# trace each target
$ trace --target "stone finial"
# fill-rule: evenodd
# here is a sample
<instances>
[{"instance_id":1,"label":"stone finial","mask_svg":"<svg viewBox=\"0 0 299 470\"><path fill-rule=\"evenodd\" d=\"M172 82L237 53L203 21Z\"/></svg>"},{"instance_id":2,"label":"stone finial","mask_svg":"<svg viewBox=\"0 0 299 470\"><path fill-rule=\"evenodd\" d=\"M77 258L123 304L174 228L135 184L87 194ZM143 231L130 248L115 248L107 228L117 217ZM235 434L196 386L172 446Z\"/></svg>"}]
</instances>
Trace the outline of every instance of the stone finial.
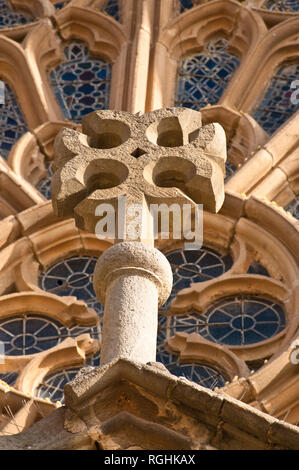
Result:
<instances>
[{"instance_id":1,"label":"stone finial","mask_svg":"<svg viewBox=\"0 0 299 470\"><path fill-rule=\"evenodd\" d=\"M116 245L106 250L97 262L94 278L95 293L104 304L103 332L101 352L101 366L121 357L146 363L155 362L158 312L158 306L166 301L171 291L172 283L172 274L170 266L165 256L153 247L153 227L153 220L149 204L203 204L207 210L218 211L224 200L224 180L226 153L225 135L221 126L216 123L201 127L201 113L183 108L169 108L155 111L141 116L119 111L96 111L83 118L83 134L71 129L62 129L55 141L54 177L52 183L52 198L54 210L58 216L74 215L78 228L94 233L97 221L97 209L100 203L110 204L118 216L116 221L123 227L117 227L118 237ZM129 233L130 215L129 207L138 205L141 209L140 230L137 238ZM126 199L124 207L119 207L120 195ZM119 216L124 208L123 220L119 223Z\"/></svg>"},{"instance_id":2,"label":"stone finial","mask_svg":"<svg viewBox=\"0 0 299 470\"><path fill-rule=\"evenodd\" d=\"M52 182L52 199L55 213L60 216L74 215L77 226L81 229L94 233L98 218L95 214L97 206L101 203L111 203L117 214L118 196L126 196L126 204L140 204L144 206L147 221L149 220L148 209L149 204L173 203L182 204L188 202L189 204L202 203L207 211L217 212L221 207L224 197L224 182L226 151L226 138L222 127L216 123L201 126L201 112L183 108L168 108L151 112L140 116L120 111L96 111L83 118L83 133L70 129L63 129L57 136L54 149L56 157L54 164L55 173ZM130 234L126 231L131 216L127 213L123 234L118 241L130 241ZM138 241L144 241L141 236Z\"/></svg>"}]
</instances>

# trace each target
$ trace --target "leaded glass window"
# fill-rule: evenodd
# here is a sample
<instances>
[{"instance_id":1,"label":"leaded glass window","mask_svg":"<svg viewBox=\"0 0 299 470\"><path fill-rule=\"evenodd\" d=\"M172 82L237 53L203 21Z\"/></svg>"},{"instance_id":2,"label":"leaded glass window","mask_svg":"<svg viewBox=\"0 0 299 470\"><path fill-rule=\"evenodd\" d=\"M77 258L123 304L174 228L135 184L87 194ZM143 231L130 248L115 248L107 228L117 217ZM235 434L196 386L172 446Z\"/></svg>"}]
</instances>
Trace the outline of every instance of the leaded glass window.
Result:
<instances>
[{"instance_id":1,"label":"leaded glass window","mask_svg":"<svg viewBox=\"0 0 299 470\"><path fill-rule=\"evenodd\" d=\"M206 364L200 363L180 363L178 357L178 356L172 354L167 351L162 347L159 347L157 354L157 361L163 363L168 370L173 374L179 377L184 377L202 386L213 390L216 387L223 387L227 379L223 374L214 367Z\"/></svg>"},{"instance_id":2,"label":"leaded glass window","mask_svg":"<svg viewBox=\"0 0 299 470\"><path fill-rule=\"evenodd\" d=\"M81 122L83 116L97 109L108 109L109 105L111 70L111 64L103 59L95 58L90 56L87 46L82 42L76 41L68 45L64 51L65 61L50 72L50 81L65 118L69 119L76 122Z\"/></svg>"},{"instance_id":3,"label":"leaded glass window","mask_svg":"<svg viewBox=\"0 0 299 470\"><path fill-rule=\"evenodd\" d=\"M173 273L173 288L170 296L163 308L168 308L171 301L181 289L188 287L193 283L201 282L218 277L231 268L233 261L230 255L223 255L210 248L203 247L199 250L187 250L179 249L166 254L166 256L171 265Z\"/></svg>"},{"instance_id":4,"label":"leaded glass window","mask_svg":"<svg viewBox=\"0 0 299 470\"><path fill-rule=\"evenodd\" d=\"M254 117L264 130L271 134L273 133L299 109L299 105L291 102L291 96L294 91L291 87L291 83L297 79L299 75L299 64L285 64L277 69L264 95L260 100L260 104L255 112Z\"/></svg>"},{"instance_id":5,"label":"leaded glass window","mask_svg":"<svg viewBox=\"0 0 299 470\"><path fill-rule=\"evenodd\" d=\"M64 401L64 386L69 382L76 376L80 369L79 367L74 367L72 368L67 368L48 375L39 386L37 392L37 396L43 398L49 398L52 402L60 401L62 404Z\"/></svg>"},{"instance_id":6,"label":"leaded glass window","mask_svg":"<svg viewBox=\"0 0 299 470\"><path fill-rule=\"evenodd\" d=\"M299 220L299 197L294 200L287 206L286 211L289 211L293 216L294 217L298 220Z\"/></svg>"},{"instance_id":7,"label":"leaded glass window","mask_svg":"<svg viewBox=\"0 0 299 470\"><path fill-rule=\"evenodd\" d=\"M97 299L93 287L93 275L97 259L92 257L84 256L78 256L67 259L65 259L57 263L40 274L39 279L39 287L53 294L64 296L75 296L79 300L85 301L88 307L93 308L101 317L103 313L103 307Z\"/></svg>"},{"instance_id":8,"label":"leaded glass window","mask_svg":"<svg viewBox=\"0 0 299 470\"><path fill-rule=\"evenodd\" d=\"M121 20L120 19L119 4L119 0L107 0L106 4L103 9L103 13L104 12L111 16L117 21Z\"/></svg>"},{"instance_id":9,"label":"leaded glass window","mask_svg":"<svg viewBox=\"0 0 299 470\"><path fill-rule=\"evenodd\" d=\"M185 11L186 9L190 9L193 8L194 4L194 1L192 0L180 0L180 11L181 13Z\"/></svg>"},{"instance_id":10,"label":"leaded glass window","mask_svg":"<svg viewBox=\"0 0 299 470\"><path fill-rule=\"evenodd\" d=\"M240 62L238 58L229 51L229 43L227 39L223 38L218 38L210 41L206 44L203 51L195 55L188 57L181 61L178 73L178 80L176 94L175 105L178 106L190 108L197 110L209 104L216 104L222 95L237 68Z\"/></svg>"},{"instance_id":11,"label":"leaded glass window","mask_svg":"<svg viewBox=\"0 0 299 470\"><path fill-rule=\"evenodd\" d=\"M284 12L289 10L294 12L299 11L299 4L298 0L268 0L264 3L264 7L265 5L267 9L274 11L272 10L278 10Z\"/></svg>"},{"instance_id":12,"label":"leaded glass window","mask_svg":"<svg viewBox=\"0 0 299 470\"><path fill-rule=\"evenodd\" d=\"M225 166L226 170L226 174L225 181L226 181L235 173L236 169L236 168L231 162L227 161L226 160Z\"/></svg>"},{"instance_id":13,"label":"leaded glass window","mask_svg":"<svg viewBox=\"0 0 299 470\"><path fill-rule=\"evenodd\" d=\"M263 275L269 277L270 277L270 275L267 269L262 265L258 262L254 260L250 265L247 272L248 274L252 274Z\"/></svg>"},{"instance_id":14,"label":"leaded glass window","mask_svg":"<svg viewBox=\"0 0 299 470\"><path fill-rule=\"evenodd\" d=\"M275 336L285 328L286 324L286 320L284 311L281 306L274 302L267 299L248 296L237 296L224 299L213 305L203 314L168 315L163 317L160 313L158 336L158 344L163 344L168 337L174 336L176 332L197 333L208 340L218 343L233 346L240 346L259 343Z\"/></svg>"},{"instance_id":15,"label":"leaded glass window","mask_svg":"<svg viewBox=\"0 0 299 470\"><path fill-rule=\"evenodd\" d=\"M31 22L34 20L33 19L30 15L13 11L9 4L6 0L0 0L0 28L3 28L10 27L22 24L26 24Z\"/></svg>"},{"instance_id":16,"label":"leaded glass window","mask_svg":"<svg viewBox=\"0 0 299 470\"><path fill-rule=\"evenodd\" d=\"M17 356L35 354L51 348L55 346L68 337L76 337L87 332L93 338L100 339L100 330L98 325L86 326L76 325L67 327L55 320L37 315L25 314L0 320L0 340L4 346L5 355Z\"/></svg>"},{"instance_id":17,"label":"leaded glass window","mask_svg":"<svg viewBox=\"0 0 299 470\"><path fill-rule=\"evenodd\" d=\"M18 373L13 371L12 372L0 373L0 380L1 380L7 383L9 385L13 387L18 377Z\"/></svg>"},{"instance_id":18,"label":"leaded glass window","mask_svg":"<svg viewBox=\"0 0 299 470\"><path fill-rule=\"evenodd\" d=\"M1 92L0 111L0 155L5 158L7 157L12 147L16 142L27 130L27 129L23 115L16 98L15 94L9 85L2 81L4 84L1 89L4 90L3 96Z\"/></svg>"},{"instance_id":19,"label":"leaded glass window","mask_svg":"<svg viewBox=\"0 0 299 470\"><path fill-rule=\"evenodd\" d=\"M52 165L48 163L46 165L47 172L47 176L40 181L37 186L36 186L40 193L47 199L51 199L51 182L53 174Z\"/></svg>"},{"instance_id":20,"label":"leaded glass window","mask_svg":"<svg viewBox=\"0 0 299 470\"><path fill-rule=\"evenodd\" d=\"M70 3L71 0L66 0L62 1L56 1L53 3L55 8L57 9L61 9L66 6L66 5Z\"/></svg>"}]
</instances>

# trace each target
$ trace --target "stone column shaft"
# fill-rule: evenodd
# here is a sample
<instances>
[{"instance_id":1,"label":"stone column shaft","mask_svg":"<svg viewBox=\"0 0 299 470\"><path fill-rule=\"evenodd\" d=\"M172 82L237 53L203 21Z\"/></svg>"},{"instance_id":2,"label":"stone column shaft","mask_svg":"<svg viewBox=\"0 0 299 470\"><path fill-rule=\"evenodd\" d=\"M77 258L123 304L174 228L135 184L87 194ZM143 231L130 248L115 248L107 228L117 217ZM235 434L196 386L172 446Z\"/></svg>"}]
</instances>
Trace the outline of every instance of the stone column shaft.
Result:
<instances>
[{"instance_id":1,"label":"stone column shaft","mask_svg":"<svg viewBox=\"0 0 299 470\"><path fill-rule=\"evenodd\" d=\"M142 359L142 362L154 362L156 359L156 349L158 310L158 292L156 284L152 280L145 277L141 274L122 274L111 282L107 290L106 296L103 329L103 342L101 350L101 365L105 364L117 357L127 357L133 360Z\"/></svg>"},{"instance_id":2,"label":"stone column shaft","mask_svg":"<svg viewBox=\"0 0 299 470\"><path fill-rule=\"evenodd\" d=\"M119 357L123 357L144 363L156 361L156 347L158 316L158 306L163 304L167 299L171 291L172 283L172 273L168 260L159 251L140 242L124 242L113 246L104 252L99 259L96 266L94 276L94 286L97 297L104 305L104 314L101 356L101 366Z\"/></svg>"}]
</instances>

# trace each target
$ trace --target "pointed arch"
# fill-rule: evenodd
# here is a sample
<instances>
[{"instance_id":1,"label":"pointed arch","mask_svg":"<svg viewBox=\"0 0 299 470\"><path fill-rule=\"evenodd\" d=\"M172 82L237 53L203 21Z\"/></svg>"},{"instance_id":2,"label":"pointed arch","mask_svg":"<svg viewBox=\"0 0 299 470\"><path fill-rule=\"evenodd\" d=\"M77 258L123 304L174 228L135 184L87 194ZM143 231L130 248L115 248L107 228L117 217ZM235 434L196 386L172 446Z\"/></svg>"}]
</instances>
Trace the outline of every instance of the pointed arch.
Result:
<instances>
[{"instance_id":1,"label":"pointed arch","mask_svg":"<svg viewBox=\"0 0 299 470\"><path fill-rule=\"evenodd\" d=\"M212 40L220 37L227 41L227 53L238 57L241 65L219 103L224 102L229 89L238 87L238 78L246 64L246 59L255 47L258 41L266 31L266 26L258 15L233 1L224 1L210 2L188 10L171 21L161 30L154 53L153 62L153 79L148 92L148 105L150 109L155 109L160 107L173 105L176 86L176 78L179 61L196 54L201 54L205 44ZM167 13L167 6L165 1L165 13Z\"/></svg>"}]
</instances>

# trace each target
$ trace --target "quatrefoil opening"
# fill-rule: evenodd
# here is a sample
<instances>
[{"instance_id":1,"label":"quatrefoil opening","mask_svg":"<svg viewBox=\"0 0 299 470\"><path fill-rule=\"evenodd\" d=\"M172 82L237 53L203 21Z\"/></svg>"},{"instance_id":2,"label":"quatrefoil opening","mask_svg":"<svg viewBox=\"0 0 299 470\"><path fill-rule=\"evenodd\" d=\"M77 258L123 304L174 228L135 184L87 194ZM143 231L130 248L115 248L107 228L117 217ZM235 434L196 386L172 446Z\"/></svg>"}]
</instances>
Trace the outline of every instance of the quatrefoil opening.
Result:
<instances>
[{"instance_id":1,"label":"quatrefoil opening","mask_svg":"<svg viewBox=\"0 0 299 470\"><path fill-rule=\"evenodd\" d=\"M204 209L216 212L220 209L224 198L224 182L226 151L226 143L224 130L217 122L201 127L201 113L196 111L184 108L167 108L148 113L141 116L122 111L96 111L84 117L82 125L83 133L70 129L64 129L57 135L54 146L55 158L52 185L52 196L54 212L59 216L74 215L78 227L91 232L96 223L95 208L99 203L108 202L114 204L119 196L126 196L131 203L140 203L144 200L150 203L174 202L203 203Z\"/></svg>"},{"instance_id":2,"label":"quatrefoil opening","mask_svg":"<svg viewBox=\"0 0 299 470\"><path fill-rule=\"evenodd\" d=\"M179 116L174 116L172 117L166 117L149 125L146 131L146 135L149 141L159 146L168 147L179 147L187 144L192 142L197 138L199 133L199 129L201 125L201 119L199 115L198 120L199 121L195 122L197 128L190 131L188 127L189 122L183 121L179 119Z\"/></svg>"}]
</instances>

